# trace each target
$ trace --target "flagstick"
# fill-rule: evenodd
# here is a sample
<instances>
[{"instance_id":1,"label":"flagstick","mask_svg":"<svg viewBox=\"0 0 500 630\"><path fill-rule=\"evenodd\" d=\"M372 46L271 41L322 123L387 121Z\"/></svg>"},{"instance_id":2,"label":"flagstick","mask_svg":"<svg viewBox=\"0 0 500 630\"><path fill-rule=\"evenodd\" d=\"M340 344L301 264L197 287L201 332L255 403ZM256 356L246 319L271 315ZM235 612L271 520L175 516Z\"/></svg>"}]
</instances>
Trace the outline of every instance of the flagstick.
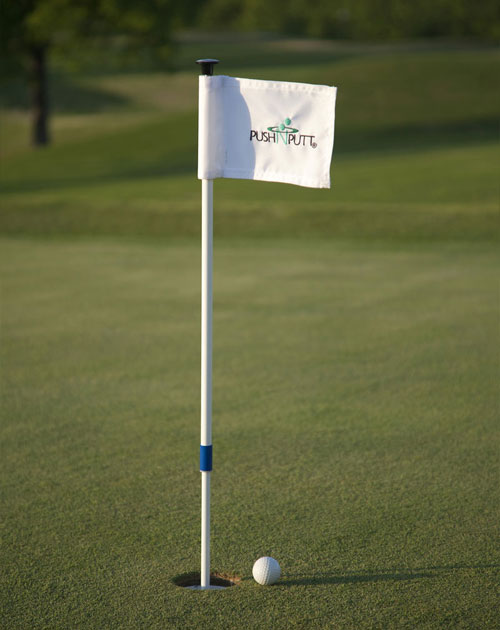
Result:
<instances>
[{"instance_id":1,"label":"flagstick","mask_svg":"<svg viewBox=\"0 0 500 630\"><path fill-rule=\"evenodd\" d=\"M213 296L212 285L213 263L213 180L202 180L202 329L201 352L201 433L200 466L202 478L201 550L201 587L206 588L210 586L210 486L212 438L211 433L212 417L212 308Z\"/></svg>"},{"instance_id":2,"label":"flagstick","mask_svg":"<svg viewBox=\"0 0 500 630\"><path fill-rule=\"evenodd\" d=\"M212 281L213 275L213 180L203 178L202 183L202 319L201 342L201 422L200 469L202 477L201 534L201 572L200 589L210 589L210 478L212 467L212 329L213 295ZM219 61L212 59L203 59L196 62L201 65L201 74L210 76L213 74L213 66Z\"/></svg>"}]
</instances>

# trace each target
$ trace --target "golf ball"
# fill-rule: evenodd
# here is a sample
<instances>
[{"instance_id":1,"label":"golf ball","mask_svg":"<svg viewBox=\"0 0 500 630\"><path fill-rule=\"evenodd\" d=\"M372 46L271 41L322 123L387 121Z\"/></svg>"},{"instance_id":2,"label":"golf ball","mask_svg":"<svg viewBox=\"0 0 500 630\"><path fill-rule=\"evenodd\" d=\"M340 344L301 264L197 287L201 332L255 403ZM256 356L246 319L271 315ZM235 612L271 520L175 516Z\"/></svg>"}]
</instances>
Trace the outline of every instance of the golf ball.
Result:
<instances>
[{"instance_id":1,"label":"golf ball","mask_svg":"<svg viewBox=\"0 0 500 630\"><path fill-rule=\"evenodd\" d=\"M265 556L260 558L254 563L252 571L255 581L262 585L270 585L275 583L280 578L281 572L280 565L274 558Z\"/></svg>"}]
</instances>

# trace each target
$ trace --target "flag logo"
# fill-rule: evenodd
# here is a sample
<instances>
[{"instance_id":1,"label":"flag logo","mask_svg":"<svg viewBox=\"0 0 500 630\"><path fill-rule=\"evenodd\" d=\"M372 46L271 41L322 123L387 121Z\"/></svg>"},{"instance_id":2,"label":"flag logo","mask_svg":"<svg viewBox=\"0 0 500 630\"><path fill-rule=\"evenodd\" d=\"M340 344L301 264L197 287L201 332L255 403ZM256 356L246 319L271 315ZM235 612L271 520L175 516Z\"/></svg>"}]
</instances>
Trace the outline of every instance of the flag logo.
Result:
<instances>
[{"instance_id":1,"label":"flag logo","mask_svg":"<svg viewBox=\"0 0 500 630\"><path fill-rule=\"evenodd\" d=\"M250 130L250 141L265 142L269 142L277 144L281 142L285 145L290 146L308 146L314 148L318 147L314 135L308 135L300 133L298 129L291 127L292 120L287 117L284 122L273 126L267 127L267 131L262 131Z\"/></svg>"},{"instance_id":2,"label":"flag logo","mask_svg":"<svg viewBox=\"0 0 500 630\"><path fill-rule=\"evenodd\" d=\"M271 127L266 128L272 132L277 133L279 137L283 140L284 144L288 144L288 137L289 133L295 134L300 130L288 126L292 122L290 118L286 118L284 122L278 125Z\"/></svg>"}]
</instances>

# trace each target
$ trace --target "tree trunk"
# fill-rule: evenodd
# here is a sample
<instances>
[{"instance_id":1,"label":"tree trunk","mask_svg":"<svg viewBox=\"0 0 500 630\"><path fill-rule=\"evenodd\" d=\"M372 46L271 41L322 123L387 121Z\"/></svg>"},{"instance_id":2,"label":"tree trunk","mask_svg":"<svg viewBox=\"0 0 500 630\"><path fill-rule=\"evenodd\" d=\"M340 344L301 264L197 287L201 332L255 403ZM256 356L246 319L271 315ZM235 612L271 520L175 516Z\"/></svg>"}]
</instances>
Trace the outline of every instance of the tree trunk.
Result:
<instances>
[{"instance_id":1,"label":"tree trunk","mask_svg":"<svg viewBox=\"0 0 500 630\"><path fill-rule=\"evenodd\" d=\"M47 45L33 45L30 50L32 93L32 144L35 146L43 146L48 144L50 140L48 125L47 69L46 65L47 49Z\"/></svg>"}]
</instances>

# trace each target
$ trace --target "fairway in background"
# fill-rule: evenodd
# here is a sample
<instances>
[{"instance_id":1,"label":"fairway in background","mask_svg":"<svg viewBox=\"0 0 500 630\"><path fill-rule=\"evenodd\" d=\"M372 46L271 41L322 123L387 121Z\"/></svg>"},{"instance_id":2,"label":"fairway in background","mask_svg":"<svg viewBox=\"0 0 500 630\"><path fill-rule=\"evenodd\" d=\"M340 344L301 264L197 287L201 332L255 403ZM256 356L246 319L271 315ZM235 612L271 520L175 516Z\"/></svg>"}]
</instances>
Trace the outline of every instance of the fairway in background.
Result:
<instances>
[{"instance_id":1,"label":"fairway in background","mask_svg":"<svg viewBox=\"0 0 500 630\"><path fill-rule=\"evenodd\" d=\"M270 184L223 181L216 185L216 235L263 236L310 236L444 238L498 238L498 179L495 166L498 154L498 86L494 79L499 51L482 47L363 47L338 44L318 58L314 49L302 53L303 65L284 65L281 49L287 43L279 40L274 47L268 41L245 45L250 59L263 47L267 55L266 67L231 67L231 46L213 46L223 59L219 71L256 78L270 78L338 85L337 115L341 123L336 130L331 195ZM17 135L9 140L14 155L3 161L1 182L3 198L0 214L0 230L15 234L90 234L162 236L191 236L199 234L199 186L195 178L197 149L196 75L194 66L191 73L175 75L90 76L75 81L92 89L88 115L78 110L54 116L55 144L41 152L27 152L27 136ZM111 114L105 111L113 93L125 103ZM16 115L3 111L3 135L9 137L10 121ZM199 50L192 43L185 48L194 61ZM105 96L101 111L95 104L101 90Z\"/></svg>"}]
</instances>

